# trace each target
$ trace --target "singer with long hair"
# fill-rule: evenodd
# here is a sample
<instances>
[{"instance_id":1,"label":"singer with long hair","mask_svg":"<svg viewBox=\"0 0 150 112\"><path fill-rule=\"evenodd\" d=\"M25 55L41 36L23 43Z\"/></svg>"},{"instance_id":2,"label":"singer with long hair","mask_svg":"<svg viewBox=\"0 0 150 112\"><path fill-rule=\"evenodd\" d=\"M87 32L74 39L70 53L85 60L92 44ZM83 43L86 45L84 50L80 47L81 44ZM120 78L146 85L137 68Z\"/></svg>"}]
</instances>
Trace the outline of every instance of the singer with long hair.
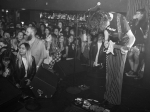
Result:
<instances>
[{"instance_id":1,"label":"singer with long hair","mask_svg":"<svg viewBox=\"0 0 150 112\"><path fill-rule=\"evenodd\" d=\"M107 54L106 61L106 91L104 95L104 101L101 103L104 105L108 108L113 108L121 104L121 96L122 86L124 67L126 59L127 52L132 46L134 44L135 38L127 22L126 18L122 15L118 13L112 12L105 12L100 10L96 12L95 12L89 20L89 25L88 25L91 30L95 30L98 32L100 31L104 31L105 42L104 43L105 48L107 48L106 53Z\"/></svg>"}]
</instances>

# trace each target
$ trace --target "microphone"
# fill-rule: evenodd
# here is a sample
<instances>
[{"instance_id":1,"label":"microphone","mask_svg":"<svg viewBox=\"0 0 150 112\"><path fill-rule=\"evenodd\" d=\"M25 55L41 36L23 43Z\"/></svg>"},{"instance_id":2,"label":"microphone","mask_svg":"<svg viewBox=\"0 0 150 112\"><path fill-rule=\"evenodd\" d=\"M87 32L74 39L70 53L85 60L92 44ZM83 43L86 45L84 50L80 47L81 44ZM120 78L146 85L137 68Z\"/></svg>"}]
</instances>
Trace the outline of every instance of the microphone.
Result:
<instances>
[{"instance_id":1,"label":"microphone","mask_svg":"<svg viewBox=\"0 0 150 112\"><path fill-rule=\"evenodd\" d=\"M91 11L99 7L101 4L102 3L98 2L97 5L87 10L90 11Z\"/></svg>"}]
</instances>

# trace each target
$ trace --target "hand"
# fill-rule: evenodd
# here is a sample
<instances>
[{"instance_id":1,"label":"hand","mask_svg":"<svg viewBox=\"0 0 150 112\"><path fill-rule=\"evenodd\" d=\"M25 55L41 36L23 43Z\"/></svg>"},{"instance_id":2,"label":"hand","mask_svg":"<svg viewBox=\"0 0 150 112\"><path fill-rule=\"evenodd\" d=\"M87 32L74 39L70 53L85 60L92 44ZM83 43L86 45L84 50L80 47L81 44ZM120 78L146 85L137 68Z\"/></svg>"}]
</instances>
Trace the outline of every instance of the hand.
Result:
<instances>
[{"instance_id":1,"label":"hand","mask_svg":"<svg viewBox=\"0 0 150 112\"><path fill-rule=\"evenodd\" d=\"M134 14L133 19L136 19L137 17L137 15L135 15Z\"/></svg>"},{"instance_id":2,"label":"hand","mask_svg":"<svg viewBox=\"0 0 150 112\"><path fill-rule=\"evenodd\" d=\"M19 84L16 84L17 89L18 88L21 88Z\"/></svg>"},{"instance_id":3,"label":"hand","mask_svg":"<svg viewBox=\"0 0 150 112\"><path fill-rule=\"evenodd\" d=\"M36 71L38 71L39 67L40 66L36 66Z\"/></svg>"},{"instance_id":4,"label":"hand","mask_svg":"<svg viewBox=\"0 0 150 112\"><path fill-rule=\"evenodd\" d=\"M30 79L25 80L27 81L27 84L25 85L29 85L31 83Z\"/></svg>"},{"instance_id":5,"label":"hand","mask_svg":"<svg viewBox=\"0 0 150 112\"><path fill-rule=\"evenodd\" d=\"M114 55L114 47L115 43L110 40L108 44L110 45L108 45L108 49L106 53L107 54L109 54L110 53Z\"/></svg>"},{"instance_id":6,"label":"hand","mask_svg":"<svg viewBox=\"0 0 150 112\"><path fill-rule=\"evenodd\" d=\"M94 62L93 65L93 67L99 66L100 65L96 62Z\"/></svg>"},{"instance_id":7,"label":"hand","mask_svg":"<svg viewBox=\"0 0 150 112\"><path fill-rule=\"evenodd\" d=\"M66 55L65 53L63 56L64 58L68 56Z\"/></svg>"},{"instance_id":8,"label":"hand","mask_svg":"<svg viewBox=\"0 0 150 112\"><path fill-rule=\"evenodd\" d=\"M110 42L106 41L104 43L105 48L108 48L109 47L109 43Z\"/></svg>"},{"instance_id":9,"label":"hand","mask_svg":"<svg viewBox=\"0 0 150 112\"><path fill-rule=\"evenodd\" d=\"M129 47L124 46L122 47L121 48L121 52L122 54L126 54L129 50Z\"/></svg>"},{"instance_id":10,"label":"hand","mask_svg":"<svg viewBox=\"0 0 150 112\"><path fill-rule=\"evenodd\" d=\"M3 77L7 77L7 73L5 71L3 74Z\"/></svg>"},{"instance_id":11,"label":"hand","mask_svg":"<svg viewBox=\"0 0 150 112\"><path fill-rule=\"evenodd\" d=\"M144 39L147 39L147 35L144 35Z\"/></svg>"}]
</instances>

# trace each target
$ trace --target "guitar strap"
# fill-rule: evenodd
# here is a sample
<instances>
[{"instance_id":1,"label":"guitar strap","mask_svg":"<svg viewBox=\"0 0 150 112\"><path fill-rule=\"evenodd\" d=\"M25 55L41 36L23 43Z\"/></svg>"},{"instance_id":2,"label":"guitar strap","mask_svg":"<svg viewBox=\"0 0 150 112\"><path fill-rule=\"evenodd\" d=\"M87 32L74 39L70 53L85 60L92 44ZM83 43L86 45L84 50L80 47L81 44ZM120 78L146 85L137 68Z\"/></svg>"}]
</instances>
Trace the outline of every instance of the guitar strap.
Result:
<instances>
[{"instance_id":1,"label":"guitar strap","mask_svg":"<svg viewBox=\"0 0 150 112\"><path fill-rule=\"evenodd\" d=\"M122 32L120 19L121 15L122 14L117 13L117 24L118 34L119 38L118 36L119 40L120 42L121 40L121 36Z\"/></svg>"}]
</instances>

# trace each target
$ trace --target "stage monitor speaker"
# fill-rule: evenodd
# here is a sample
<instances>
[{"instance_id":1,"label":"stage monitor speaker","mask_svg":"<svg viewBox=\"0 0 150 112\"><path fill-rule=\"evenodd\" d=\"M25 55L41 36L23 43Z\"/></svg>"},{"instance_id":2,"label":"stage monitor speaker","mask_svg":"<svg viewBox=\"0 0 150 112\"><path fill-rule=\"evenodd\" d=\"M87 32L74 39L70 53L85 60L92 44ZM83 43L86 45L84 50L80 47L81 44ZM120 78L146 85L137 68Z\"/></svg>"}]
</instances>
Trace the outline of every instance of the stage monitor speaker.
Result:
<instances>
[{"instance_id":1,"label":"stage monitor speaker","mask_svg":"<svg viewBox=\"0 0 150 112\"><path fill-rule=\"evenodd\" d=\"M58 76L48 70L44 68L42 67L44 66L40 66L37 72L37 73L33 79L30 85L32 90L36 97L43 98L51 98L55 92L56 90L58 80Z\"/></svg>"},{"instance_id":2,"label":"stage monitor speaker","mask_svg":"<svg viewBox=\"0 0 150 112\"><path fill-rule=\"evenodd\" d=\"M73 60L67 60L59 61L59 62L55 64L54 69L55 71L59 73L60 77L64 77L68 75L70 75L74 73L80 73L85 71L79 60L75 59L77 60L71 59Z\"/></svg>"},{"instance_id":3,"label":"stage monitor speaker","mask_svg":"<svg viewBox=\"0 0 150 112\"><path fill-rule=\"evenodd\" d=\"M14 85L6 78L0 77L0 110L3 110L3 112L6 110L9 112L9 110L8 110L11 106L13 104L17 103L19 99L21 96L21 91ZM13 110L10 111L13 112Z\"/></svg>"}]
</instances>

